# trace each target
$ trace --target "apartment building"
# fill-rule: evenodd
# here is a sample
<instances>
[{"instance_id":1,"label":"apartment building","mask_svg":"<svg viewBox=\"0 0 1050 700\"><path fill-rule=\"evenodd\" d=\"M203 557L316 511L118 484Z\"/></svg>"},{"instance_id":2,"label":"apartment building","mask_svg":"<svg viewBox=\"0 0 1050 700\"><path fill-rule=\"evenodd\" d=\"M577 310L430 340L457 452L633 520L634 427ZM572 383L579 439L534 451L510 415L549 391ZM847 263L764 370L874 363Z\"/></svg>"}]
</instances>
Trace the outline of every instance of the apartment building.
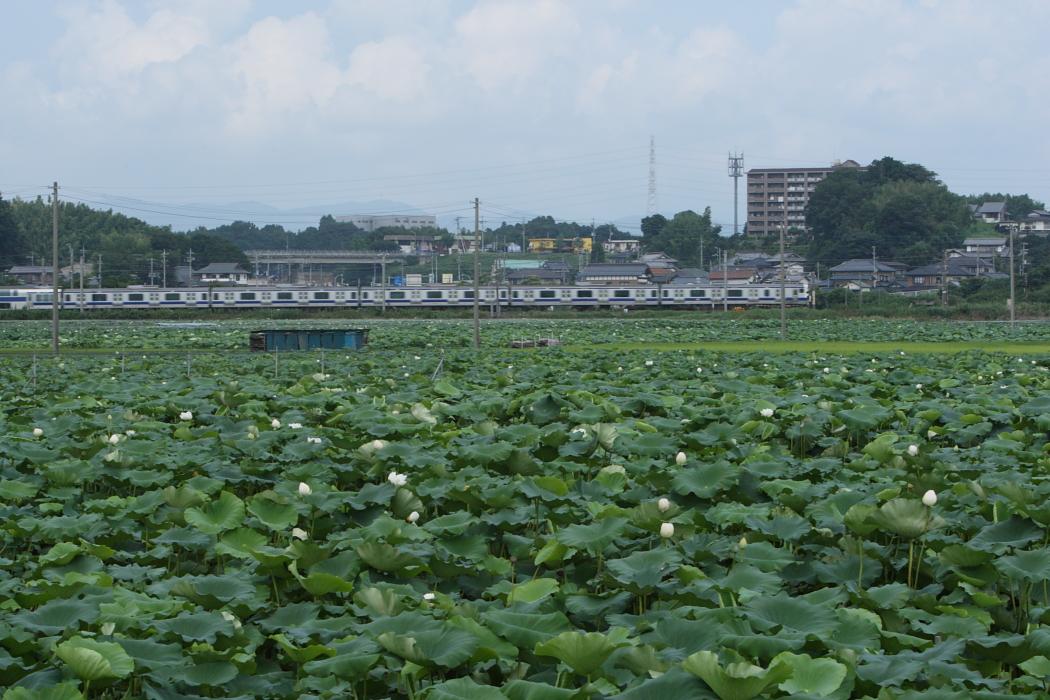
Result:
<instances>
[{"instance_id":1,"label":"apartment building","mask_svg":"<svg viewBox=\"0 0 1050 700\"><path fill-rule=\"evenodd\" d=\"M851 159L822 168L770 168L752 169L747 172L747 234L755 236L765 236L779 232L781 226L786 223L787 228L805 229L805 208L818 183L839 167L859 168L860 164Z\"/></svg>"}]
</instances>

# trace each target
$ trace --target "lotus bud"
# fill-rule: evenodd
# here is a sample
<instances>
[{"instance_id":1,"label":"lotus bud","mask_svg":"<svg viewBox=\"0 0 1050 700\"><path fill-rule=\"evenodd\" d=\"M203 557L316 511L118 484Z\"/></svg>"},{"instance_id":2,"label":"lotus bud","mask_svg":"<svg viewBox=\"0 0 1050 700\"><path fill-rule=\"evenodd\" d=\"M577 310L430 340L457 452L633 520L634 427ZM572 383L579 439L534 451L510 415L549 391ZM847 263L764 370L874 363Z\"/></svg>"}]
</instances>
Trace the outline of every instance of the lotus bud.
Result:
<instances>
[{"instance_id":1,"label":"lotus bud","mask_svg":"<svg viewBox=\"0 0 1050 700\"><path fill-rule=\"evenodd\" d=\"M371 441L370 445L373 450L379 450L383 448L387 445L386 441L379 439Z\"/></svg>"},{"instance_id":2,"label":"lotus bud","mask_svg":"<svg viewBox=\"0 0 1050 700\"><path fill-rule=\"evenodd\" d=\"M764 418L771 418L774 414L774 408L764 408L760 410L760 415Z\"/></svg>"},{"instance_id":3,"label":"lotus bud","mask_svg":"<svg viewBox=\"0 0 1050 700\"><path fill-rule=\"evenodd\" d=\"M190 411L184 411L179 414L179 419L183 421L193 421L193 413Z\"/></svg>"},{"instance_id":4,"label":"lotus bud","mask_svg":"<svg viewBox=\"0 0 1050 700\"><path fill-rule=\"evenodd\" d=\"M301 497L305 497L312 494L312 488L308 484L304 482L300 482L298 485L298 492Z\"/></svg>"},{"instance_id":5,"label":"lotus bud","mask_svg":"<svg viewBox=\"0 0 1050 700\"><path fill-rule=\"evenodd\" d=\"M921 383L917 383L915 386L916 390L922 390L923 388L923 384Z\"/></svg>"},{"instance_id":6,"label":"lotus bud","mask_svg":"<svg viewBox=\"0 0 1050 700\"><path fill-rule=\"evenodd\" d=\"M387 479L389 483L399 487L403 486L407 484L407 475L398 473L395 471L391 471L388 475Z\"/></svg>"},{"instance_id":7,"label":"lotus bud","mask_svg":"<svg viewBox=\"0 0 1050 700\"><path fill-rule=\"evenodd\" d=\"M907 449L908 455L913 457L919 455L919 447L915 444L910 444Z\"/></svg>"},{"instance_id":8,"label":"lotus bud","mask_svg":"<svg viewBox=\"0 0 1050 700\"><path fill-rule=\"evenodd\" d=\"M42 428L38 427L33 429L32 434L35 437L41 437L45 434Z\"/></svg>"},{"instance_id":9,"label":"lotus bud","mask_svg":"<svg viewBox=\"0 0 1050 700\"><path fill-rule=\"evenodd\" d=\"M296 527L291 530L291 536L296 539L302 540L304 541L308 539L308 533L304 530L300 528Z\"/></svg>"},{"instance_id":10,"label":"lotus bud","mask_svg":"<svg viewBox=\"0 0 1050 700\"><path fill-rule=\"evenodd\" d=\"M671 507L671 502L668 498L664 497L658 500L658 510L661 512L667 512Z\"/></svg>"},{"instance_id":11,"label":"lotus bud","mask_svg":"<svg viewBox=\"0 0 1050 700\"><path fill-rule=\"evenodd\" d=\"M675 460L676 464L680 466L685 464L687 461L687 456L683 451L679 451L676 455Z\"/></svg>"},{"instance_id":12,"label":"lotus bud","mask_svg":"<svg viewBox=\"0 0 1050 700\"><path fill-rule=\"evenodd\" d=\"M927 433L927 438L930 439L937 437L937 433L933 430L928 430Z\"/></svg>"},{"instance_id":13,"label":"lotus bud","mask_svg":"<svg viewBox=\"0 0 1050 700\"><path fill-rule=\"evenodd\" d=\"M416 523L419 519L420 515L417 511L412 511L406 518L407 522L412 524Z\"/></svg>"},{"instance_id":14,"label":"lotus bud","mask_svg":"<svg viewBox=\"0 0 1050 700\"><path fill-rule=\"evenodd\" d=\"M320 437L312 436L308 436L306 439L308 443L315 444L321 444L322 440Z\"/></svg>"},{"instance_id":15,"label":"lotus bud","mask_svg":"<svg viewBox=\"0 0 1050 700\"><path fill-rule=\"evenodd\" d=\"M746 537L747 536L742 536L739 541L738 543L738 547L739 549L743 549L747 547L748 545L748 541Z\"/></svg>"},{"instance_id":16,"label":"lotus bud","mask_svg":"<svg viewBox=\"0 0 1050 700\"><path fill-rule=\"evenodd\" d=\"M292 422L288 424L289 429L298 430L302 428L302 424L297 422Z\"/></svg>"},{"instance_id":17,"label":"lotus bud","mask_svg":"<svg viewBox=\"0 0 1050 700\"><path fill-rule=\"evenodd\" d=\"M271 428L274 429L278 429L281 427L281 423L279 419L275 418L271 420Z\"/></svg>"},{"instance_id":18,"label":"lotus bud","mask_svg":"<svg viewBox=\"0 0 1050 700\"><path fill-rule=\"evenodd\" d=\"M125 431L125 435L128 437L132 437L136 435L136 431L132 429L129 429Z\"/></svg>"},{"instance_id":19,"label":"lotus bud","mask_svg":"<svg viewBox=\"0 0 1050 700\"><path fill-rule=\"evenodd\" d=\"M434 600L436 596L433 592L426 592L428 593L424 593L422 597L424 601L428 601L429 602Z\"/></svg>"},{"instance_id":20,"label":"lotus bud","mask_svg":"<svg viewBox=\"0 0 1050 700\"><path fill-rule=\"evenodd\" d=\"M119 444L121 437L119 434L111 434L108 439L109 444L114 445Z\"/></svg>"},{"instance_id":21,"label":"lotus bud","mask_svg":"<svg viewBox=\"0 0 1050 700\"><path fill-rule=\"evenodd\" d=\"M646 360L645 362L645 366L648 367L650 367L654 365L654 362L651 360Z\"/></svg>"},{"instance_id":22,"label":"lotus bud","mask_svg":"<svg viewBox=\"0 0 1050 700\"><path fill-rule=\"evenodd\" d=\"M242 627L242 623L240 621L236 616L231 613L227 611L221 611L221 617L232 624L235 629L239 629Z\"/></svg>"},{"instance_id":23,"label":"lotus bud","mask_svg":"<svg viewBox=\"0 0 1050 700\"><path fill-rule=\"evenodd\" d=\"M115 623L111 622L106 622L101 625L100 630L102 634L107 636L112 635L115 630Z\"/></svg>"},{"instance_id":24,"label":"lotus bud","mask_svg":"<svg viewBox=\"0 0 1050 700\"><path fill-rule=\"evenodd\" d=\"M922 499L923 504L928 507L932 507L936 505L938 499L937 495L935 491L931 489L926 491L923 496Z\"/></svg>"},{"instance_id":25,"label":"lotus bud","mask_svg":"<svg viewBox=\"0 0 1050 700\"><path fill-rule=\"evenodd\" d=\"M674 525L669 522L665 522L661 524L659 533L661 537L666 539L671 538L674 534Z\"/></svg>"}]
</instances>

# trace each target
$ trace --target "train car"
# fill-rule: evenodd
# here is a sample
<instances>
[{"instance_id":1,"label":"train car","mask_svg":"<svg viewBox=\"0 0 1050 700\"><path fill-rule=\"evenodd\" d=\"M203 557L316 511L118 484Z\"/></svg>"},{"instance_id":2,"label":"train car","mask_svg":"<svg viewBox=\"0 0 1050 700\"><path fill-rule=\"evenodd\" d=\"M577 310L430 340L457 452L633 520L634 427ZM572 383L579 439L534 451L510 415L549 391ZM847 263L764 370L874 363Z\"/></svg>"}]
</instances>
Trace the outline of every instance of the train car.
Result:
<instances>
[{"instance_id":1,"label":"train car","mask_svg":"<svg viewBox=\"0 0 1050 700\"><path fill-rule=\"evenodd\" d=\"M270 308L471 307L474 302L474 289L466 287L434 285L418 287L232 287L210 288L135 288L79 290L60 289L60 302L63 309L93 310L97 309L238 308ZM695 285L553 286L481 287L478 301L482 306L512 308L655 308L659 307L708 308L773 306L780 304L780 285L775 282ZM51 309L51 289L0 289L0 309ZM785 284L785 303L794 306L807 306L811 300L808 282Z\"/></svg>"}]
</instances>

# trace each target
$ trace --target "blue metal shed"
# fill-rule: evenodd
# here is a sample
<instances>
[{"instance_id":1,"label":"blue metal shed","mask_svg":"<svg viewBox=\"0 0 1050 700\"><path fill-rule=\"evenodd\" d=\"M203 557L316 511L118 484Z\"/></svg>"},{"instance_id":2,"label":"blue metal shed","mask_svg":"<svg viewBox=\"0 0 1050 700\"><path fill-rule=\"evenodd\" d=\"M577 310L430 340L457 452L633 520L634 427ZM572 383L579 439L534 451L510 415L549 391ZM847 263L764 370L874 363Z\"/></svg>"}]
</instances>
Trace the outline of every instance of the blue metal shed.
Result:
<instances>
[{"instance_id":1,"label":"blue metal shed","mask_svg":"<svg viewBox=\"0 0 1050 700\"><path fill-rule=\"evenodd\" d=\"M300 329L282 329L253 331L250 335L250 348L254 351L287 351L325 349L360 349L367 344L369 329L314 330Z\"/></svg>"}]
</instances>

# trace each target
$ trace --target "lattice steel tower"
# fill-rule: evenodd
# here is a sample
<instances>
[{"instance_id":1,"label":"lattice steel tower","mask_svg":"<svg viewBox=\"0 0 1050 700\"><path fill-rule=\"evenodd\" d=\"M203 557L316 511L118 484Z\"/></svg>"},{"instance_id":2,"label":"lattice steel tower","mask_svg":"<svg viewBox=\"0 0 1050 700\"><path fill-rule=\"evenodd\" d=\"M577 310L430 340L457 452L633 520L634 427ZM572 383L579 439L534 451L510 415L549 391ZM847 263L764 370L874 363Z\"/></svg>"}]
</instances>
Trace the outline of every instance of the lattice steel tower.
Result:
<instances>
[{"instance_id":1,"label":"lattice steel tower","mask_svg":"<svg viewBox=\"0 0 1050 700\"><path fill-rule=\"evenodd\" d=\"M733 219L734 223L733 234L735 235L739 234L738 215L738 188L739 178L743 175L744 169L744 157L743 153L737 154L730 153L728 157L728 174L734 181L734 206Z\"/></svg>"},{"instance_id":2,"label":"lattice steel tower","mask_svg":"<svg viewBox=\"0 0 1050 700\"><path fill-rule=\"evenodd\" d=\"M656 172L655 139L651 134L650 141L649 166L648 193L647 204L647 214L651 216L656 213L657 207Z\"/></svg>"}]
</instances>

